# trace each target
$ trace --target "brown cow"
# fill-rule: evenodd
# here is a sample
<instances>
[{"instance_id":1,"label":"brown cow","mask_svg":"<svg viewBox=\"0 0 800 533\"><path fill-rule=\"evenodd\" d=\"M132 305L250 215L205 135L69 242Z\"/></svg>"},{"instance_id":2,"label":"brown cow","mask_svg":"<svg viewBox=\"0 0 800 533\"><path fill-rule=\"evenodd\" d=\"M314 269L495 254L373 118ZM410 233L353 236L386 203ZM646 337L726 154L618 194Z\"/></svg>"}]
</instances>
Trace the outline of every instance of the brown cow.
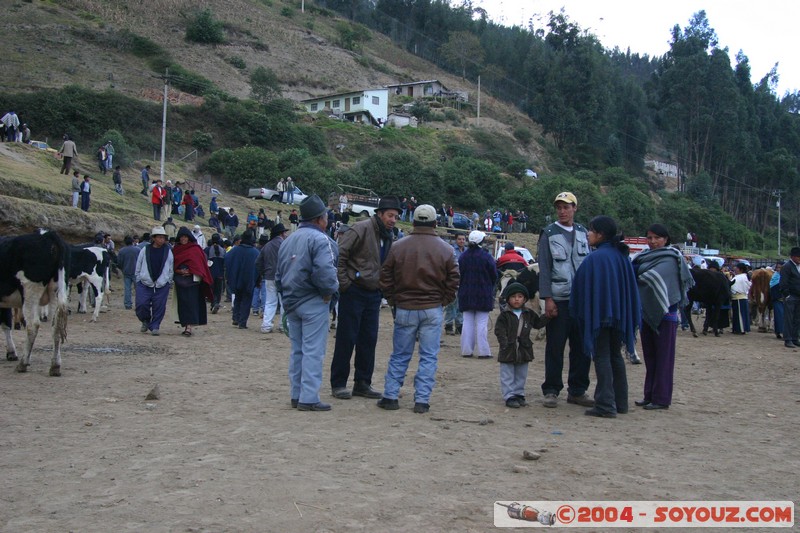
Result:
<instances>
[{"instance_id":1,"label":"brown cow","mask_svg":"<svg viewBox=\"0 0 800 533\"><path fill-rule=\"evenodd\" d=\"M758 325L758 332L768 332L770 329L772 309L772 305L769 285L773 272L772 268L761 268L752 272L751 281L751 287L749 293L749 302L751 313L751 322Z\"/></svg>"}]
</instances>

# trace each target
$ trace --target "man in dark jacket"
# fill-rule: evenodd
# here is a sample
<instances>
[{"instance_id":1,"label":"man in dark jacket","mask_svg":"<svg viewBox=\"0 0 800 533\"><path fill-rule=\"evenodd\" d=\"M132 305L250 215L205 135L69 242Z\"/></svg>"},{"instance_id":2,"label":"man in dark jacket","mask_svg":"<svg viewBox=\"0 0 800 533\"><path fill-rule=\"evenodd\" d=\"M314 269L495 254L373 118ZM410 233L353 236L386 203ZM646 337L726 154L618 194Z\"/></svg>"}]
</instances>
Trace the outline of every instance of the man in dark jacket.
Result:
<instances>
[{"instance_id":1,"label":"man in dark jacket","mask_svg":"<svg viewBox=\"0 0 800 533\"><path fill-rule=\"evenodd\" d=\"M423 204L415 210L413 218L414 232L396 243L383 264L380 276L380 286L389 304L396 307L392 352L385 377L385 387L383 396L378 402L379 407L389 410L399 409L398 399L414 349L417 337L419 338L419 365L414 379L415 397L414 413L428 413L430 396L434 387L443 320L443 306L454 300L459 282L459 271L452 248L436 235L436 211L431 205Z\"/></svg>"},{"instance_id":2,"label":"man in dark jacket","mask_svg":"<svg viewBox=\"0 0 800 533\"><path fill-rule=\"evenodd\" d=\"M786 262L781 270L779 287L784 299L784 340L786 348L791 348L800 347L800 247L793 247L790 252L790 261Z\"/></svg>"},{"instance_id":3,"label":"man in dark jacket","mask_svg":"<svg viewBox=\"0 0 800 533\"><path fill-rule=\"evenodd\" d=\"M348 399L353 395L376 399L382 395L371 387L382 295L380 288L380 269L391 248L394 227L402 210L398 197L381 197L375 216L357 223L340 234L337 273L340 294L336 342L331 367L331 380L332 394L335 398ZM350 362L355 346L354 383L352 394L347 388L347 382L350 372Z\"/></svg>"},{"instance_id":4,"label":"man in dark jacket","mask_svg":"<svg viewBox=\"0 0 800 533\"><path fill-rule=\"evenodd\" d=\"M133 238L130 236L124 236L124 242L125 246L121 249L117 255L117 264L123 273L124 289L124 305L125 309L129 310L133 308L132 293L132 289L135 284L136 263L141 249L133 244Z\"/></svg>"},{"instance_id":5,"label":"man in dark jacket","mask_svg":"<svg viewBox=\"0 0 800 533\"><path fill-rule=\"evenodd\" d=\"M259 252L254 246L254 233L250 230L246 230L243 234L239 245L235 246L226 254L225 265L230 293L235 296L232 311L232 323L240 329L247 329L247 323L257 276L256 267L256 262Z\"/></svg>"}]
</instances>

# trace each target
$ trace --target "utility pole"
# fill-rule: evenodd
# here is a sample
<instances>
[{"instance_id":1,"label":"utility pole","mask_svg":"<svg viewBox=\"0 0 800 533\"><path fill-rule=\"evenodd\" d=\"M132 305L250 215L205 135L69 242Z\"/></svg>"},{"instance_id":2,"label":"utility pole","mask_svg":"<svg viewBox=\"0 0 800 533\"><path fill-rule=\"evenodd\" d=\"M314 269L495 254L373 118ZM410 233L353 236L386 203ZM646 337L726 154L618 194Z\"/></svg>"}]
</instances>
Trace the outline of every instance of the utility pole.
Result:
<instances>
[{"instance_id":1,"label":"utility pole","mask_svg":"<svg viewBox=\"0 0 800 533\"><path fill-rule=\"evenodd\" d=\"M778 236L777 240L778 246L778 256L781 256L781 196L784 190L775 190L772 192L772 196L776 196L777 198L776 206L778 210L778 225L777 223Z\"/></svg>"},{"instance_id":2,"label":"utility pole","mask_svg":"<svg viewBox=\"0 0 800 533\"><path fill-rule=\"evenodd\" d=\"M166 68L164 78L164 91L163 102L162 125L161 148L160 173L160 179L164 182L165 164L165 147L166 135L167 113L168 85L169 87L169 75L168 68Z\"/></svg>"},{"instance_id":3,"label":"utility pole","mask_svg":"<svg viewBox=\"0 0 800 533\"><path fill-rule=\"evenodd\" d=\"M476 127L480 127L480 112L481 88L480 90L481 82L481 78L479 74L478 79L478 85L477 106L477 110Z\"/></svg>"}]
</instances>

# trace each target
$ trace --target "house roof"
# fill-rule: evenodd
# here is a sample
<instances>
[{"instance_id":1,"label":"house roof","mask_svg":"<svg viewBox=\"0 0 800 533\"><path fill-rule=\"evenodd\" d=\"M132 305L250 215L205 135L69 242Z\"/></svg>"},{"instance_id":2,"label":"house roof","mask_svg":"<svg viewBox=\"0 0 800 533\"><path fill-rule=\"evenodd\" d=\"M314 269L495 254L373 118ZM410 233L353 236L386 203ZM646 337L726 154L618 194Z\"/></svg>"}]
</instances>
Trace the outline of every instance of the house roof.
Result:
<instances>
[{"instance_id":1,"label":"house roof","mask_svg":"<svg viewBox=\"0 0 800 533\"><path fill-rule=\"evenodd\" d=\"M402 83L387 85L386 88L412 86L416 85L436 83L440 84L445 90L446 88L443 83L438 80L434 79L432 80L416 81L414 82Z\"/></svg>"},{"instance_id":2,"label":"house roof","mask_svg":"<svg viewBox=\"0 0 800 533\"><path fill-rule=\"evenodd\" d=\"M379 88L361 89L339 93L324 95L307 99L302 100L299 102L311 102L326 99L340 97L350 95L362 95L369 91L384 91L388 88L384 87Z\"/></svg>"}]
</instances>

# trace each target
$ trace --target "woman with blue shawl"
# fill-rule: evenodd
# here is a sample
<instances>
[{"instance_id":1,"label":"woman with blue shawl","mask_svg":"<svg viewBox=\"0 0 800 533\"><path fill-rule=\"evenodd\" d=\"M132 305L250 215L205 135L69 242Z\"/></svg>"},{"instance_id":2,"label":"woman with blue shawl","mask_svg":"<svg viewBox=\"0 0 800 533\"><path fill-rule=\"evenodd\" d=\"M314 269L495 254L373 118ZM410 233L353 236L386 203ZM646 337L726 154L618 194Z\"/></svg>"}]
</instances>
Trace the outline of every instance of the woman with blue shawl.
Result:
<instances>
[{"instance_id":1,"label":"woman with blue shawl","mask_svg":"<svg viewBox=\"0 0 800 533\"><path fill-rule=\"evenodd\" d=\"M646 234L649 248L633 258L633 266L636 273L642 306L641 339L646 370L643 399L634 403L648 410L668 409L672 400L676 338L679 318L678 310L687 306L687 292L695 283L681 252L671 246L668 229L660 224L652 224Z\"/></svg>"},{"instance_id":2,"label":"woman with blue shawl","mask_svg":"<svg viewBox=\"0 0 800 533\"><path fill-rule=\"evenodd\" d=\"M606 418L613 418L628 411L628 386L624 361L621 351L623 342L630 352L634 350L636 333L641 317L639 295L633 269L628 256L628 247L617 232L617 223L608 216L597 216L588 224L588 243L597 249L586 257L575 274L570 301L570 315L576 319L583 344L585 353L593 358L597 381L594 394L595 406L585 411L585 415Z\"/></svg>"}]
</instances>

